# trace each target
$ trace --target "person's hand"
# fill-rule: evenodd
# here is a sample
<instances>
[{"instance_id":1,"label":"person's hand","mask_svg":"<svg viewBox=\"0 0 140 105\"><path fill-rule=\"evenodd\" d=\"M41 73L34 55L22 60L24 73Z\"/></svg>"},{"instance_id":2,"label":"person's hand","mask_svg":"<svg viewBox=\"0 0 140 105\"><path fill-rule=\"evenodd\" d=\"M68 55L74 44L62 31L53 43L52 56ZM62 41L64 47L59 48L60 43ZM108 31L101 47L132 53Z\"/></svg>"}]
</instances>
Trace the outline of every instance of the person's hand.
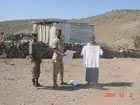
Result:
<instances>
[{"instance_id":1,"label":"person's hand","mask_svg":"<svg viewBox=\"0 0 140 105\"><path fill-rule=\"evenodd\" d=\"M29 59L31 63L33 63L33 59L32 55L29 55Z\"/></svg>"},{"instance_id":2,"label":"person's hand","mask_svg":"<svg viewBox=\"0 0 140 105\"><path fill-rule=\"evenodd\" d=\"M63 53L60 55L65 56L67 55Z\"/></svg>"}]
</instances>

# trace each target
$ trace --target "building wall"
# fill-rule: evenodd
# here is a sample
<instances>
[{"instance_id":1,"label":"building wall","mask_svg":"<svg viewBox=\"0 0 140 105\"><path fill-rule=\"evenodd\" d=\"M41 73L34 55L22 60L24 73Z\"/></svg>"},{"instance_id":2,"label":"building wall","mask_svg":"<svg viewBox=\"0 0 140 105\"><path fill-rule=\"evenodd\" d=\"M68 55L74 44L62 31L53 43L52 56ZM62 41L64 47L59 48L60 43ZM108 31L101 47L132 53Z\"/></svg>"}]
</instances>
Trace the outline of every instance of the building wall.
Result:
<instances>
[{"instance_id":1,"label":"building wall","mask_svg":"<svg viewBox=\"0 0 140 105\"><path fill-rule=\"evenodd\" d=\"M36 23L33 27L33 31L38 33L38 37L39 41L41 41L45 43L48 43L51 47L53 40L53 38L54 40L56 36L55 33L57 28L63 29L62 30L62 39L64 39L64 42L67 43L87 43L89 39L89 36L94 33L92 32L94 31L93 29L94 27L90 25L84 25L65 23L55 23L55 22L51 24L40 25L36 25Z\"/></svg>"}]
</instances>

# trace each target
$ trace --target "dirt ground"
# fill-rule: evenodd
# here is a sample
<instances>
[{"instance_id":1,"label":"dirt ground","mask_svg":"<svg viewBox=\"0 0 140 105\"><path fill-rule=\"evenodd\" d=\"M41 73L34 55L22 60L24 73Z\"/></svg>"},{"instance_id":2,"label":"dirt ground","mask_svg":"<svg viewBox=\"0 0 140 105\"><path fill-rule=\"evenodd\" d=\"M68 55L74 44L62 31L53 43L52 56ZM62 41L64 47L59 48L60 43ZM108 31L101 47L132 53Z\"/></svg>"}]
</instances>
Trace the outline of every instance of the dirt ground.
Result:
<instances>
[{"instance_id":1,"label":"dirt ground","mask_svg":"<svg viewBox=\"0 0 140 105\"><path fill-rule=\"evenodd\" d=\"M51 59L47 59L43 60L41 67L40 83L44 86L43 87L37 88L36 88L32 86L31 77L31 70L32 66L28 59L0 59L0 105L139 105L140 103L140 59L125 58L123 59L117 58L115 59L101 59L100 61L99 84L98 86L90 86L86 85L85 78L85 71L82 66L82 59L75 59L69 64L64 64L65 70L64 81L68 82L71 80L75 80L80 83L80 86L75 87L70 85L61 87L57 89L53 89L52 86L52 63ZM59 81L59 75L58 77L58 83Z\"/></svg>"}]
</instances>

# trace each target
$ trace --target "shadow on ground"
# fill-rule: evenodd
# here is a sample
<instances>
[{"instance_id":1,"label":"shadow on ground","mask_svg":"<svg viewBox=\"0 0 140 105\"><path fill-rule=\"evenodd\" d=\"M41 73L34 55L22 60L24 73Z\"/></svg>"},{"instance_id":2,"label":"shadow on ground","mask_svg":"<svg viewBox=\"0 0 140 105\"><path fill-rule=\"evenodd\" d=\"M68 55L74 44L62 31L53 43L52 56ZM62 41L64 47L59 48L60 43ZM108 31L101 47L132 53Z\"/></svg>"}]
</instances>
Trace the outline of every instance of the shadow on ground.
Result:
<instances>
[{"instance_id":1,"label":"shadow on ground","mask_svg":"<svg viewBox=\"0 0 140 105\"><path fill-rule=\"evenodd\" d=\"M42 89L53 90L68 91L73 91L83 89L94 89L107 90L111 90L105 87L132 87L133 85L132 84L134 83L128 82L113 82L111 83L99 83L98 85L94 85L80 84L77 86L68 85L64 86L61 86L57 88L53 88L52 86L46 86L38 87L38 89Z\"/></svg>"},{"instance_id":2,"label":"shadow on ground","mask_svg":"<svg viewBox=\"0 0 140 105\"><path fill-rule=\"evenodd\" d=\"M132 87L133 85L133 83L131 82L113 82L111 83L100 83L101 86L106 87L122 87L123 86L128 87Z\"/></svg>"}]
</instances>

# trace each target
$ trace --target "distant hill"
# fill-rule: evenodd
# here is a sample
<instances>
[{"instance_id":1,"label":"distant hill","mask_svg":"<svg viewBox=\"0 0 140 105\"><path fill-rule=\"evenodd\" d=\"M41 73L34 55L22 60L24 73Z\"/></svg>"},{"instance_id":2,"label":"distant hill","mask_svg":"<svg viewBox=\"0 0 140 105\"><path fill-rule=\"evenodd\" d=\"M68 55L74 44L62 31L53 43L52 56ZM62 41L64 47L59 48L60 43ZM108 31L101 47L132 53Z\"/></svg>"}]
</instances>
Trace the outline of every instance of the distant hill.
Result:
<instances>
[{"instance_id":1,"label":"distant hill","mask_svg":"<svg viewBox=\"0 0 140 105\"><path fill-rule=\"evenodd\" d=\"M26 33L30 32L32 29L32 20L15 20L11 21L6 21L0 22L0 32L11 33L25 32Z\"/></svg>"},{"instance_id":2,"label":"distant hill","mask_svg":"<svg viewBox=\"0 0 140 105\"><path fill-rule=\"evenodd\" d=\"M140 36L140 10L130 10L126 9L124 10L113 10L109 12L96 16L85 18L79 19L77 20L73 19L70 21L83 22L90 23L94 23L95 25L94 29L97 41L101 43L102 44L106 44L104 45L119 47L117 46L133 48L134 44L133 39L133 37L138 36ZM23 32L28 33L32 32L32 21L36 21L36 19L32 19L30 20L22 20L8 21L0 22L0 32L10 33L14 33Z\"/></svg>"},{"instance_id":3,"label":"distant hill","mask_svg":"<svg viewBox=\"0 0 140 105\"><path fill-rule=\"evenodd\" d=\"M140 36L140 10L113 10L115 11L108 12L104 14L99 15L94 17L90 17L81 19L79 21L87 22L91 22L95 24L95 32L96 38L99 42L103 44L107 44L109 46L116 46L114 47L121 46L126 47L133 48L134 44L133 39L133 37L138 36Z\"/></svg>"}]
</instances>

